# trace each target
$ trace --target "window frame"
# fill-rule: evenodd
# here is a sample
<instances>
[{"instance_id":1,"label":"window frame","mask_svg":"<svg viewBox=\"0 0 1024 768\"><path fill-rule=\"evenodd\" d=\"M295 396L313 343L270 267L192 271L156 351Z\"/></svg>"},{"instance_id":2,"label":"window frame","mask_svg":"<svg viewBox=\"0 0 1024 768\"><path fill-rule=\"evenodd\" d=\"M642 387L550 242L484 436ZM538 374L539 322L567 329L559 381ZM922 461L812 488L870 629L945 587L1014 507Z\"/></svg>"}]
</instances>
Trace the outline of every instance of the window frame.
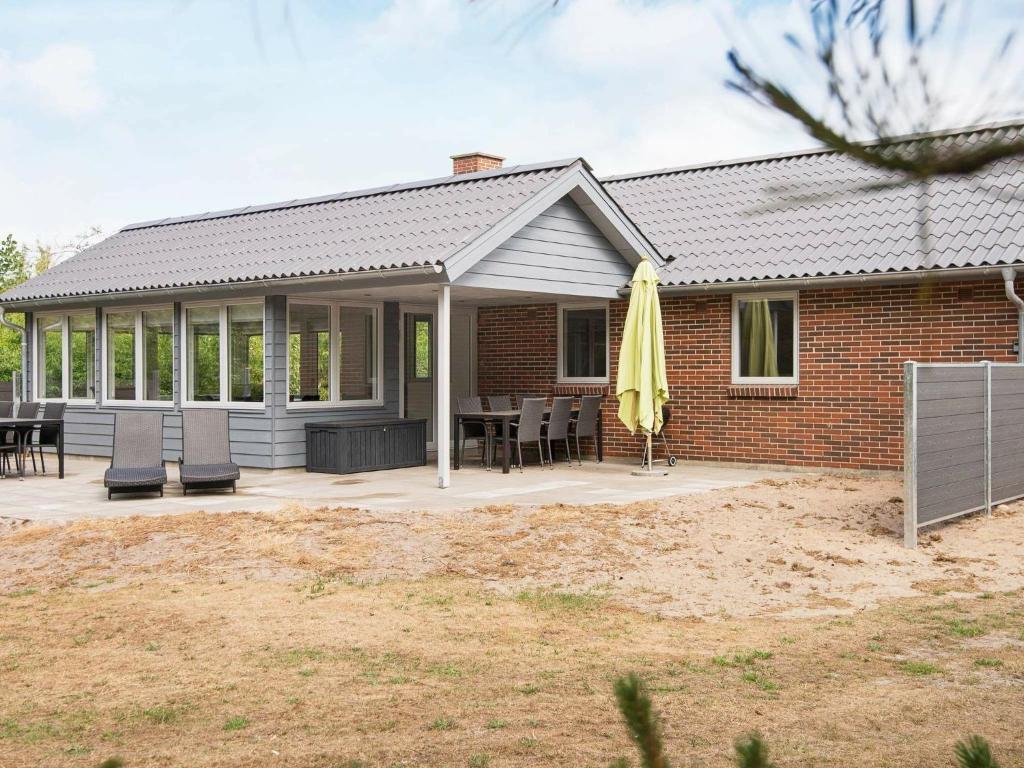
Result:
<instances>
[{"instance_id":1,"label":"window frame","mask_svg":"<svg viewBox=\"0 0 1024 768\"><path fill-rule=\"evenodd\" d=\"M731 320L731 382L735 385L760 385L793 386L799 384L800 372L800 304L798 291L786 292L740 293L732 293ZM788 377L744 377L740 375L740 329L739 302L753 300L776 301L793 301L793 375Z\"/></svg>"},{"instance_id":2,"label":"window frame","mask_svg":"<svg viewBox=\"0 0 1024 768\"><path fill-rule=\"evenodd\" d=\"M100 405L108 406L148 407L170 409L175 409L175 399L173 389L171 398L167 400L148 400L137 396L145 392L144 367L141 363L145 354L143 312L170 310L172 314L172 334L173 332L173 304L150 305L116 306L104 307L102 313L101 370ZM109 359L107 318L109 314L128 314L134 314L134 355L135 362L134 383L136 398L131 400L111 398L107 396ZM174 361L172 347L172 371Z\"/></svg>"},{"instance_id":3,"label":"window frame","mask_svg":"<svg viewBox=\"0 0 1024 768\"><path fill-rule=\"evenodd\" d=\"M574 303L560 303L556 304L557 318L557 382L561 384L608 384L610 380L610 301L602 302ZM600 308L605 314L605 352L606 372L604 376L590 377L571 377L565 375L564 332L564 315L566 311L581 310L591 310Z\"/></svg>"},{"instance_id":4,"label":"window frame","mask_svg":"<svg viewBox=\"0 0 1024 768\"><path fill-rule=\"evenodd\" d=\"M95 325L96 308L78 310L44 311L33 313L33 322L32 335L33 341L32 358L35 367L32 373L32 387L33 399L38 402L62 402L72 405L96 405L99 398L76 398L70 396L71 383L70 338L70 316L92 316ZM62 356L61 375L61 395L57 397L47 397L41 389L40 375L45 369L41 352L41 339L39 331L41 317L59 317L61 322L61 352ZM94 328L95 335L93 352L94 362L97 349L101 349L99 337L100 329ZM94 367L94 376L93 387L94 393L103 386L103 380L96 381Z\"/></svg>"},{"instance_id":5,"label":"window frame","mask_svg":"<svg viewBox=\"0 0 1024 768\"><path fill-rule=\"evenodd\" d=\"M305 410L380 407L384 406L383 393L383 324L384 302L368 302L306 298L293 298L289 296L286 303L285 330L285 389L286 409ZM329 378L328 385L329 399L320 401L291 401L289 376L291 351L290 336L290 317L292 305L313 305L329 307L330 348L329 355ZM341 307L372 308L375 312L375 335L374 376L376 397L371 399L353 400L340 400L339 341L339 329L340 311Z\"/></svg>"},{"instance_id":6,"label":"window frame","mask_svg":"<svg viewBox=\"0 0 1024 768\"><path fill-rule=\"evenodd\" d=\"M206 408L240 410L265 410L267 406L267 331L265 297L252 297L227 300L216 300L182 303L179 321L180 343L179 348L180 364L180 399L182 408ZM264 396L262 401L255 402L230 400L229 339L230 332L229 327L228 306L258 303L261 309L264 344L263 364L264 376ZM220 396L217 401L193 401L188 399L189 355L187 325L187 309L203 307L218 307L219 349L219 386Z\"/></svg>"}]
</instances>

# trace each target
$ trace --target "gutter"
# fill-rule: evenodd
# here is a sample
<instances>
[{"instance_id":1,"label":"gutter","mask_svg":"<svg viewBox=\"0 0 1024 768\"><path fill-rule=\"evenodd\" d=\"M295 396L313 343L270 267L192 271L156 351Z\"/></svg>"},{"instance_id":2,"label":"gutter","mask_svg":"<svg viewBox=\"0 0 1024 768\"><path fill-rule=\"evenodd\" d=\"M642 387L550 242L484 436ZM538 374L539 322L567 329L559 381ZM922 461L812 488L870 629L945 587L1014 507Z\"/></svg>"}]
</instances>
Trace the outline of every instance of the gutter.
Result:
<instances>
[{"instance_id":1,"label":"gutter","mask_svg":"<svg viewBox=\"0 0 1024 768\"><path fill-rule=\"evenodd\" d=\"M39 307L51 308L86 304L93 305L129 300L133 297L157 297L210 294L211 298L218 294L229 294L262 290L271 292L282 289L305 288L315 289L329 283L333 288L346 287L351 283L360 284L375 281L387 281L392 278L419 277L428 283L430 278L439 279L445 269L439 264L324 275L263 279L224 283L118 291L49 298L43 297L3 302L2 306L29 310Z\"/></svg>"},{"instance_id":2,"label":"gutter","mask_svg":"<svg viewBox=\"0 0 1024 768\"><path fill-rule=\"evenodd\" d=\"M14 394L16 402L21 399L21 394L25 391L27 362L27 329L6 319L4 308L0 306L0 325L19 333L21 338L20 351L21 349L21 371L20 369L21 381Z\"/></svg>"},{"instance_id":3,"label":"gutter","mask_svg":"<svg viewBox=\"0 0 1024 768\"><path fill-rule=\"evenodd\" d=\"M1015 286L1016 268L1008 267L1003 269L1001 273L1004 281L1004 287L1007 299L1017 307L1018 315L1018 362L1024 365L1024 300L1015 292Z\"/></svg>"},{"instance_id":4,"label":"gutter","mask_svg":"<svg viewBox=\"0 0 1024 768\"><path fill-rule=\"evenodd\" d=\"M920 270L909 272L876 273L870 274L738 281L684 285L659 286L659 293L664 296L689 296L767 290L807 289L915 283L919 283L931 280L946 281L965 279L979 279L1001 275L1006 268L999 266L969 267ZM627 286L618 290L619 295L628 297L631 289Z\"/></svg>"}]
</instances>

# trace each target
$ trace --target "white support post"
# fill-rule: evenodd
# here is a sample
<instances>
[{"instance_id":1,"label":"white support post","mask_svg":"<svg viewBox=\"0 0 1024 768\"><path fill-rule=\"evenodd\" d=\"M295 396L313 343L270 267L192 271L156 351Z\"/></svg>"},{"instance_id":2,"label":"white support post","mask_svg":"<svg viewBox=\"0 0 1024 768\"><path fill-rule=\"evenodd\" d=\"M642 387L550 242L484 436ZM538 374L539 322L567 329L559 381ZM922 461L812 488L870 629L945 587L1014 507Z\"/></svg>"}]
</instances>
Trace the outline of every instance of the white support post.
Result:
<instances>
[{"instance_id":1,"label":"white support post","mask_svg":"<svg viewBox=\"0 0 1024 768\"><path fill-rule=\"evenodd\" d=\"M451 308L450 285L444 284L440 286L438 295L436 340L437 356L436 387L437 396L436 419L436 436L438 475L438 487L444 489L450 486L450 436L451 428L450 397L451 325L450 312Z\"/></svg>"},{"instance_id":2,"label":"white support post","mask_svg":"<svg viewBox=\"0 0 1024 768\"><path fill-rule=\"evenodd\" d=\"M917 370L915 361L904 362L904 502L903 506L904 528L904 547L916 549L918 528L917 515Z\"/></svg>"}]
</instances>

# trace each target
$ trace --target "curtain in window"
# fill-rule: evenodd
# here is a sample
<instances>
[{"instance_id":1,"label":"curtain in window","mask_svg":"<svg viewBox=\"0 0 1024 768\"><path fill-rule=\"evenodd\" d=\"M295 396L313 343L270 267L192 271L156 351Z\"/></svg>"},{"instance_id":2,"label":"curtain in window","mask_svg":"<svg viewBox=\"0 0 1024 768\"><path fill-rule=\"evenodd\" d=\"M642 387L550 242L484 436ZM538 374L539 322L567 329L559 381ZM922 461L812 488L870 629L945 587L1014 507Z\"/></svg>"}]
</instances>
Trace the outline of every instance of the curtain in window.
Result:
<instances>
[{"instance_id":1,"label":"curtain in window","mask_svg":"<svg viewBox=\"0 0 1024 768\"><path fill-rule=\"evenodd\" d=\"M742 343L741 348L747 356L747 377L779 377L776 343L768 300L747 301L742 309Z\"/></svg>"}]
</instances>

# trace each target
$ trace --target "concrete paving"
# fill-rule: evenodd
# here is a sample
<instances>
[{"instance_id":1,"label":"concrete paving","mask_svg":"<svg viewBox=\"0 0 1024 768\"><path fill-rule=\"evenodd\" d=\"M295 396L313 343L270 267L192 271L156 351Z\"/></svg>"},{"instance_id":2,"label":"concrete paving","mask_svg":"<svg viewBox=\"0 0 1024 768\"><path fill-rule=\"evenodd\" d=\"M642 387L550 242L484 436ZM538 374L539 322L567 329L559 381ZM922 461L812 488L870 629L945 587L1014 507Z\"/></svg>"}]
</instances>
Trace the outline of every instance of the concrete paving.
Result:
<instances>
[{"instance_id":1,"label":"concrete paving","mask_svg":"<svg viewBox=\"0 0 1024 768\"><path fill-rule=\"evenodd\" d=\"M148 496L116 496L108 502L101 478L109 461L68 456L65 479L59 480L53 470L46 475L29 473L23 481L11 476L0 480L0 518L41 521L66 521L91 518L171 514L193 511L270 511L295 503L311 507L334 506L397 510L406 509L454 510L508 504L531 506L553 503L586 504L619 504L696 493L754 483L764 478L793 476L781 471L689 463L676 465L666 477L635 477L630 474L636 465L606 460L602 465L586 461L582 467L558 465L553 469L530 466L503 476L499 469L488 471L474 464L452 472L451 488L442 490L437 487L435 466L346 475L311 474L302 469L268 470L243 469L237 494L219 492L182 496L175 464L167 463L169 481L163 498Z\"/></svg>"}]
</instances>

